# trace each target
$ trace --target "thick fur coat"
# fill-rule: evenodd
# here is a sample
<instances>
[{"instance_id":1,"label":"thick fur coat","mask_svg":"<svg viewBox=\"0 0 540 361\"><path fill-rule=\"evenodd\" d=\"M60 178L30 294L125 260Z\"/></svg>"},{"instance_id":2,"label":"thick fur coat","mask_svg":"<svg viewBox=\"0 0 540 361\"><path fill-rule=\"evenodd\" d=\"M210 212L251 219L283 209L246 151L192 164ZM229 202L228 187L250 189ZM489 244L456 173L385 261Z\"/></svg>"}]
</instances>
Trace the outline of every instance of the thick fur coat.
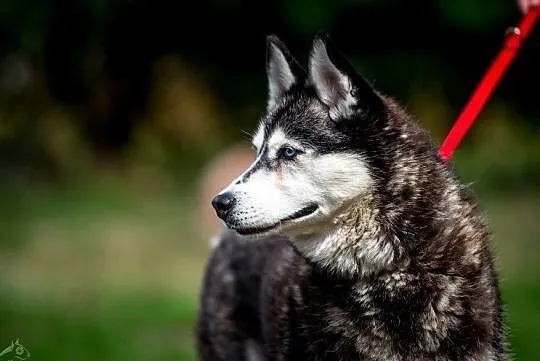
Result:
<instances>
[{"instance_id":1,"label":"thick fur coat","mask_svg":"<svg viewBox=\"0 0 540 361\"><path fill-rule=\"evenodd\" d=\"M315 39L307 73L277 38L268 38L267 70L269 85L268 107L253 141L258 158L250 168L214 199L214 207L227 226L211 256L205 273L196 334L200 361L267 360L462 361L508 361L502 307L485 218L467 188L458 181L450 165L441 160L427 133L393 100L372 88L332 45L327 35L319 34Z\"/></svg>"}]
</instances>

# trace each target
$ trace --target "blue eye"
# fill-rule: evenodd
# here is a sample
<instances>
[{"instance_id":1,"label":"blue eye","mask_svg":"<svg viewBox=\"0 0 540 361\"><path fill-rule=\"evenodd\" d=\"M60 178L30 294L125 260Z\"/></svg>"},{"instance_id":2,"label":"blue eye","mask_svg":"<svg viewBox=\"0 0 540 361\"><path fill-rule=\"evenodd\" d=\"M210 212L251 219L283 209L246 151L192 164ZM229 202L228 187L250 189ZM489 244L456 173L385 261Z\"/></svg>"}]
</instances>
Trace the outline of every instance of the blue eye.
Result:
<instances>
[{"instance_id":1,"label":"blue eye","mask_svg":"<svg viewBox=\"0 0 540 361\"><path fill-rule=\"evenodd\" d=\"M298 153L299 152L295 149L290 147L282 147L280 151L280 158L284 159L289 160L293 159Z\"/></svg>"}]
</instances>

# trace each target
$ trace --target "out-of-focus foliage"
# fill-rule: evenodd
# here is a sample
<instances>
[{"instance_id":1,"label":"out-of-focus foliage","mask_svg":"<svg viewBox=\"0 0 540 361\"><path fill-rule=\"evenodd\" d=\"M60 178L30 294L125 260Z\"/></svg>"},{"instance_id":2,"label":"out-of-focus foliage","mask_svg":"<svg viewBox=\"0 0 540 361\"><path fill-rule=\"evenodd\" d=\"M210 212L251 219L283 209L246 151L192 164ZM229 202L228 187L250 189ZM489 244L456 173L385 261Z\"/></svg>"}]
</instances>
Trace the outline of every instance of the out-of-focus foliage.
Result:
<instances>
[{"instance_id":1,"label":"out-of-focus foliage","mask_svg":"<svg viewBox=\"0 0 540 361\"><path fill-rule=\"evenodd\" d=\"M509 2L496 1L488 3L478 1L456 0L436 0L441 10L442 17L445 21L458 27L474 30L484 30L506 18L511 6L515 6Z\"/></svg>"},{"instance_id":2,"label":"out-of-focus foliage","mask_svg":"<svg viewBox=\"0 0 540 361\"><path fill-rule=\"evenodd\" d=\"M206 0L195 2L177 2L144 0L76 1L58 0L50 2L29 0L25 1L5 1L0 4L0 132L2 154L10 154L3 162L16 169L32 169L63 177L78 173L77 167L93 157L124 158L126 153L158 157L168 164L167 155L173 154L175 159L204 159L221 145L237 138L236 128L250 129L262 110L265 95L264 58L264 36L271 32L278 33L304 61L312 37L319 29L329 30L338 44L364 74L382 89L407 103L413 86L416 92L437 83L452 109L444 124L435 124L438 120L422 119L439 128L447 128L501 43L504 28L518 20L518 8L510 0L478 1L449 1L299 0L256 3L245 1ZM540 51L532 40L506 80L502 82L498 94L522 109L524 123L539 115L526 90L531 84L530 71Z\"/></svg>"}]
</instances>

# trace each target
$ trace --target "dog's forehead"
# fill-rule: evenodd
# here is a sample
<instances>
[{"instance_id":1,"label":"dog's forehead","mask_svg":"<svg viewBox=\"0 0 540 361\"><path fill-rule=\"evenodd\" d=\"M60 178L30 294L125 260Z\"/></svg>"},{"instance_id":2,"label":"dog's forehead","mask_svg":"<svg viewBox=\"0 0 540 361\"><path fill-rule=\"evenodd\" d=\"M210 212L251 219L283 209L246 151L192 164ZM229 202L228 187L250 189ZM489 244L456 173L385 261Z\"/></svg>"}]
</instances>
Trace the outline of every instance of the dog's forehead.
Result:
<instances>
[{"instance_id":1,"label":"dog's forehead","mask_svg":"<svg viewBox=\"0 0 540 361\"><path fill-rule=\"evenodd\" d=\"M275 140L278 138L294 140L305 143L319 143L321 139L331 137L333 129L333 124L328 115L328 111L319 101L308 96L298 96L285 99L279 108L267 115L260 123L253 137L253 144L258 148L271 139Z\"/></svg>"}]
</instances>

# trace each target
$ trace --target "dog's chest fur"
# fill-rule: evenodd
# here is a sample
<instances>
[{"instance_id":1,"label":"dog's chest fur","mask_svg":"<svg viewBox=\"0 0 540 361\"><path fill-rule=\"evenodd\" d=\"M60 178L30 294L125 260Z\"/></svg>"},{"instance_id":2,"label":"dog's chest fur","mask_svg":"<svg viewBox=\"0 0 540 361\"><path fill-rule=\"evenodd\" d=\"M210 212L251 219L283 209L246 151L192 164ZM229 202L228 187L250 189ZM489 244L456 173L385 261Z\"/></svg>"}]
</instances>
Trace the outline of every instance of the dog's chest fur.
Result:
<instances>
[{"instance_id":1,"label":"dog's chest fur","mask_svg":"<svg viewBox=\"0 0 540 361\"><path fill-rule=\"evenodd\" d=\"M202 314L199 330L214 322L230 322L236 326L234 332L254 339L264 351L263 360L498 360L493 355L499 354L501 325L497 323L498 295L494 294L490 273L479 272L466 279L456 276L431 273L397 271L354 281L336 277L311 265L284 239L267 240L257 243L247 243L229 232L215 251L208 270L203 300L210 301L209 295L220 309L221 319L207 319ZM226 278L227 284L215 281Z\"/></svg>"}]
</instances>

